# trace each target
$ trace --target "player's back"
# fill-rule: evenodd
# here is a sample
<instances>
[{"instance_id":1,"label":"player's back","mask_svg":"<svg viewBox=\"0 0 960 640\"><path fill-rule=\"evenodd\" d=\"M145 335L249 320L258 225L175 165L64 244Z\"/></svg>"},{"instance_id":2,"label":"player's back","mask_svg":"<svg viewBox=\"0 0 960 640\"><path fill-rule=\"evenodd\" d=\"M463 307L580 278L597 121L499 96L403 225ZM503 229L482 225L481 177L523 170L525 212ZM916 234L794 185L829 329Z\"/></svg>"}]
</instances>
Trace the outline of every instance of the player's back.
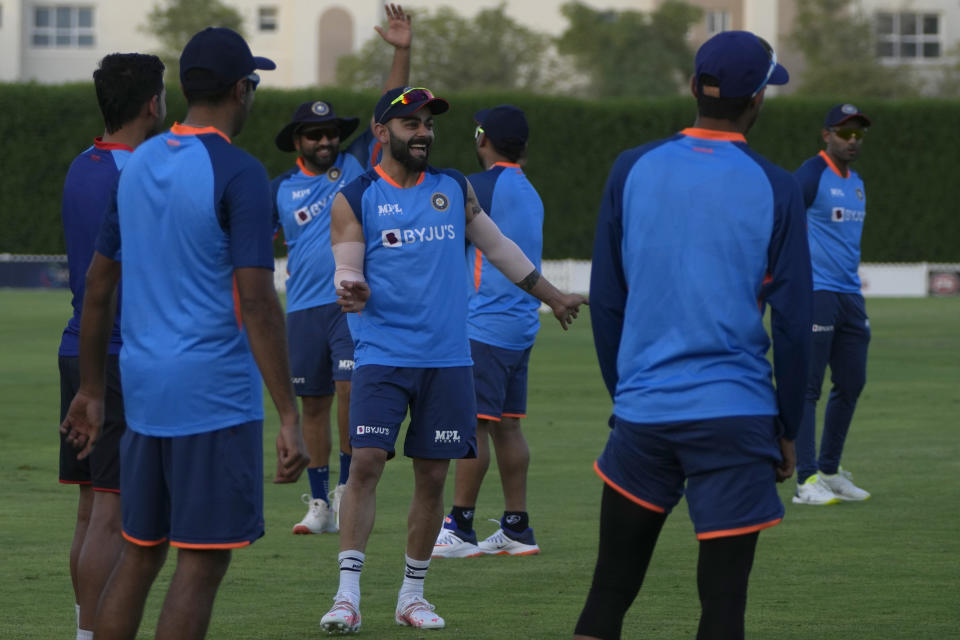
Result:
<instances>
[{"instance_id":1,"label":"player's back","mask_svg":"<svg viewBox=\"0 0 960 640\"><path fill-rule=\"evenodd\" d=\"M615 400L617 415L634 422L655 422L739 415L768 415L776 413L770 366L765 357L769 344L758 302L768 266L771 239L777 215L784 213L787 194L796 195L797 187L790 175L749 151L741 135L689 129L676 137L624 153L613 170L610 183L623 186L617 192L622 199L622 261L627 290L626 313L618 360L619 377Z\"/></svg>"}]
</instances>

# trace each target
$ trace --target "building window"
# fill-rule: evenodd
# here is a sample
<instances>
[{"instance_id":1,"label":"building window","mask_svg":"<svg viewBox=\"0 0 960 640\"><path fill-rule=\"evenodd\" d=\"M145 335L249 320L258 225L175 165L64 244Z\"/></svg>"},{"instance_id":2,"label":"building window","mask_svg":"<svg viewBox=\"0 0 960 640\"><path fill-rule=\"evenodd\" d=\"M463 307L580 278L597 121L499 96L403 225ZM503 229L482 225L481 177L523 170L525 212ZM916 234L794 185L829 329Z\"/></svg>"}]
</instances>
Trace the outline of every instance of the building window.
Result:
<instances>
[{"instance_id":1,"label":"building window","mask_svg":"<svg viewBox=\"0 0 960 640\"><path fill-rule=\"evenodd\" d=\"M716 34L730 29L730 15L729 11L721 10L710 10L706 12L706 30L708 38Z\"/></svg>"},{"instance_id":2,"label":"building window","mask_svg":"<svg viewBox=\"0 0 960 640\"><path fill-rule=\"evenodd\" d=\"M942 55L941 28L940 15L933 13L907 12L877 12L875 22L877 56L883 60L900 61L913 61L927 59L939 59Z\"/></svg>"},{"instance_id":3,"label":"building window","mask_svg":"<svg viewBox=\"0 0 960 640\"><path fill-rule=\"evenodd\" d=\"M264 32L273 32L277 31L278 11L276 7L270 6L260 6L258 13L258 19L259 31Z\"/></svg>"},{"instance_id":4,"label":"building window","mask_svg":"<svg viewBox=\"0 0 960 640\"><path fill-rule=\"evenodd\" d=\"M32 33L31 41L34 47L81 48L93 47L95 43L94 28L94 8L87 6L59 6L34 6Z\"/></svg>"}]
</instances>

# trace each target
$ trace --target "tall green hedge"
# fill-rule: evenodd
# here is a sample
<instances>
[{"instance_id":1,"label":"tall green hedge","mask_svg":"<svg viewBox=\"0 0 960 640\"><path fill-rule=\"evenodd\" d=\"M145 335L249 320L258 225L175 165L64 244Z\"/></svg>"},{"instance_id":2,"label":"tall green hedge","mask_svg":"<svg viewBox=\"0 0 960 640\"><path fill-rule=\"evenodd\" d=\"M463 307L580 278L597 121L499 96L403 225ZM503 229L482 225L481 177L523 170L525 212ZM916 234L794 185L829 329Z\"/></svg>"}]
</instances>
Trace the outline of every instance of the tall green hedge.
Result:
<instances>
[{"instance_id":1,"label":"tall green hedge","mask_svg":"<svg viewBox=\"0 0 960 640\"><path fill-rule=\"evenodd\" d=\"M479 108L510 102L526 109L532 130L527 172L546 204L545 258L590 258L596 210L608 170L619 151L670 134L694 122L695 106L691 99L589 101L513 93L467 93L448 96L453 108L439 119L432 163L471 172L479 170L472 146L473 114ZM856 167L867 184L868 216L863 239L863 260L873 262L900 261L960 261L960 181L957 177L960 104L956 101L857 101L857 105L875 120ZM59 213L62 180L72 159L103 131L92 85L43 86L31 84L0 84L0 140L4 141L0 177L0 253L62 253L64 249ZM272 140L299 102L322 97L332 102L339 114L360 116L366 123L378 95L325 89L288 91L260 90L249 124L234 142L262 160L272 176L291 167L295 157L277 150ZM825 112L835 101L777 98L768 100L759 121L748 137L753 148L791 171L821 148L819 133ZM168 96L169 123L184 116L186 104L173 87Z\"/></svg>"}]
</instances>

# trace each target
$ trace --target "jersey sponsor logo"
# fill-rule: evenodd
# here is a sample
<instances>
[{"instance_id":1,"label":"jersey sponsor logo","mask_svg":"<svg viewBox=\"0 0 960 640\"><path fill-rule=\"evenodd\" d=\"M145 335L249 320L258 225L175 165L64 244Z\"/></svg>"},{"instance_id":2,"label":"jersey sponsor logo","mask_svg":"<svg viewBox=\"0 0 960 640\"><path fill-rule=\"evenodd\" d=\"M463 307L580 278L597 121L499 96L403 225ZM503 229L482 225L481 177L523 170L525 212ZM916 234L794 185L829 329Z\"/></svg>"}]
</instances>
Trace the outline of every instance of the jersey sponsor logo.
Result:
<instances>
[{"instance_id":1,"label":"jersey sponsor logo","mask_svg":"<svg viewBox=\"0 0 960 640\"><path fill-rule=\"evenodd\" d=\"M356 430L356 435L369 435L390 436L390 428L379 426L357 425Z\"/></svg>"},{"instance_id":2,"label":"jersey sponsor logo","mask_svg":"<svg viewBox=\"0 0 960 640\"><path fill-rule=\"evenodd\" d=\"M402 215L403 211L399 203L393 204L382 204L378 205L378 216Z\"/></svg>"},{"instance_id":3,"label":"jersey sponsor logo","mask_svg":"<svg viewBox=\"0 0 960 640\"><path fill-rule=\"evenodd\" d=\"M340 177L342 173L341 169L337 167L331 167L326 174L327 177L330 182L336 182Z\"/></svg>"},{"instance_id":4,"label":"jersey sponsor logo","mask_svg":"<svg viewBox=\"0 0 960 640\"><path fill-rule=\"evenodd\" d=\"M294 217L296 222L298 226L302 226L306 224L311 221L313 217L309 209L305 207L294 211Z\"/></svg>"},{"instance_id":5,"label":"jersey sponsor logo","mask_svg":"<svg viewBox=\"0 0 960 640\"><path fill-rule=\"evenodd\" d=\"M354 370L354 361L350 360L340 359L338 365L338 370L343 371L350 370Z\"/></svg>"},{"instance_id":6,"label":"jersey sponsor logo","mask_svg":"<svg viewBox=\"0 0 960 640\"><path fill-rule=\"evenodd\" d=\"M399 247L416 243L426 243L435 241L455 239L455 231L453 223L452 224L434 225L409 229L391 229L382 231L382 242L385 247Z\"/></svg>"},{"instance_id":7,"label":"jersey sponsor logo","mask_svg":"<svg viewBox=\"0 0 960 640\"><path fill-rule=\"evenodd\" d=\"M830 189L830 195L834 197L845 197L845 194L843 190L839 188L833 187L831 188Z\"/></svg>"},{"instance_id":8,"label":"jersey sponsor logo","mask_svg":"<svg viewBox=\"0 0 960 640\"><path fill-rule=\"evenodd\" d=\"M442 212L446 210L449 206L450 202L448 197L445 194L437 192L431 195L431 204L435 210Z\"/></svg>"},{"instance_id":9,"label":"jersey sponsor logo","mask_svg":"<svg viewBox=\"0 0 960 640\"><path fill-rule=\"evenodd\" d=\"M293 190L291 194L292 199L295 200L301 199L311 194L311 190L312 189L308 188L303 189Z\"/></svg>"},{"instance_id":10,"label":"jersey sponsor logo","mask_svg":"<svg viewBox=\"0 0 960 640\"><path fill-rule=\"evenodd\" d=\"M815 333L834 332L834 325L826 325L812 324L812 332Z\"/></svg>"},{"instance_id":11,"label":"jersey sponsor logo","mask_svg":"<svg viewBox=\"0 0 960 640\"><path fill-rule=\"evenodd\" d=\"M834 222L863 222L865 218L865 211L861 210L853 210L842 207L833 207L831 215L831 220Z\"/></svg>"},{"instance_id":12,"label":"jersey sponsor logo","mask_svg":"<svg viewBox=\"0 0 960 640\"><path fill-rule=\"evenodd\" d=\"M446 444L459 443L461 442L461 438L459 430L435 430L435 443Z\"/></svg>"}]
</instances>

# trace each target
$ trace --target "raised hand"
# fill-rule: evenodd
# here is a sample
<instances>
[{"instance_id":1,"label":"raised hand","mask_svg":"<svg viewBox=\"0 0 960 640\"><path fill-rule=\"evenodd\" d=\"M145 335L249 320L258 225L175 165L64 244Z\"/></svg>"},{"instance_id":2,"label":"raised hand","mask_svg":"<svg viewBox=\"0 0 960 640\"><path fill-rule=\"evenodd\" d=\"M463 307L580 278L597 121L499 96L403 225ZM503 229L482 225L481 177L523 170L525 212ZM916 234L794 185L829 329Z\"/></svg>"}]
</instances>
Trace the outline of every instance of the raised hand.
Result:
<instances>
[{"instance_id":1,"label":"raised hand","mask_svg":"<svg viewBox=\"0 0 960 640\"><path fill-rule=\"evenodd\" d=\"M378 25L374 27L378 34L388 43L396 48L406 49L410 47L412 39L411 18L410 14L405 13L403 9L400 5L392 4L385 4L385 13L388 19L388 24L386 30Z\"/></svg>"}]
</instances>

